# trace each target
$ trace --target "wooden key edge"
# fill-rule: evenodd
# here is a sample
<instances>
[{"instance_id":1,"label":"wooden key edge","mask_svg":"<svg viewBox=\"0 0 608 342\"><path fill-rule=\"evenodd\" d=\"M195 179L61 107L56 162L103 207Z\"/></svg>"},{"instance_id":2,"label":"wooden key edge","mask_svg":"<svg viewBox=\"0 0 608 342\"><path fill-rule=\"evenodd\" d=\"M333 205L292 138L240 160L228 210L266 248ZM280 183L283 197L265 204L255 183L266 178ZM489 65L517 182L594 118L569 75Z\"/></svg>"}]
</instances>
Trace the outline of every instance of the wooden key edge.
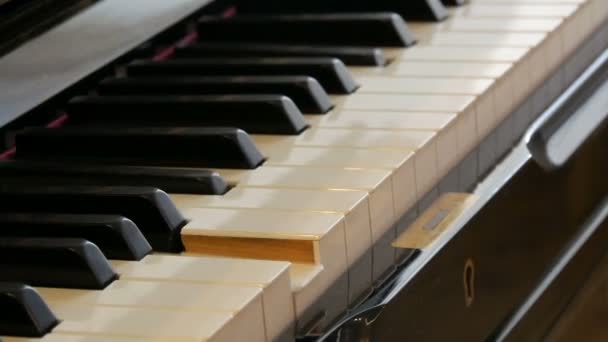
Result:
<instances>
[{"instance_id":1,"label":"wooden key edge","mask_svg":"<svg viewBox=\"0 0 608 342\"><path fill-rule=\"evenodd\" d=\"M456 222L459 217L477 201L478 196L470 193L444 193L412 223L392 244L393 247L403 249L423 249L428 246Z\"/></svg>"}]
</instances>

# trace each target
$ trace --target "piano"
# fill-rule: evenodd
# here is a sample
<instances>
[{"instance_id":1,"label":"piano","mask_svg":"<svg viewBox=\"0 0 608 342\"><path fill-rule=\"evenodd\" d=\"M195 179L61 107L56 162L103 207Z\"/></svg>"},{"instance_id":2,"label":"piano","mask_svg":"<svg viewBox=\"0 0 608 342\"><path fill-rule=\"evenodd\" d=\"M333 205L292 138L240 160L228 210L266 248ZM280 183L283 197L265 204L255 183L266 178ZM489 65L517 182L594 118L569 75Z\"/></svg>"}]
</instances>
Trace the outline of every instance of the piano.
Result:
<instances>
[{"instance_id":1,"label":"piano","mask_svg":"<svg viewBox=\"0 0 608 342\"><path fill-rule=\"evenodd\" d=\"M588 318L604 283L608 234L608 105L608 2L604 0L414 0L406 1L148 0L0 0L0 342L268 341L564 341L590 331Z\"/></svg>"}]
</instances>

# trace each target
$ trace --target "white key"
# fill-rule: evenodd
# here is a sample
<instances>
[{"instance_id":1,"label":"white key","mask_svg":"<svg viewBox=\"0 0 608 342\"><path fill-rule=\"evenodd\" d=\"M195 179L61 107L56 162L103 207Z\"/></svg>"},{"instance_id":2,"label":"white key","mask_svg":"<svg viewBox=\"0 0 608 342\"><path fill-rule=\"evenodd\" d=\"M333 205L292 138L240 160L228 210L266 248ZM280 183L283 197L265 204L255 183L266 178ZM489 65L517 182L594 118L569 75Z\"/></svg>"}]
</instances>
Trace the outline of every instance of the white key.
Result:
<instances>
[{"instance_id":1,"label":"white key","mask_svg":"<svg viewBox=\"0 0 608 342\"><path fill-rule=\"evenodd\" d=\"M403 77L398 78L392 77L370 76L357 77L357 81L361 86L358 92L363 93L392 94L426 94L449 95L480 95L489 89L493 82L489 79L445 78L420 78L411 77L407 78Z\"/></svg>"},{"instance_id":2,"label":"white key","mask_svg":"<svg viewBox=\"0 0 608 342\"><path fill-rule=\"evenodd\" d=\"M444 25L452 31L471 32L551 32L557 28L563 20L559 18L538 18L510 19L500 20L496 18L462 17L456 17L451 20L439 25Z\"/></svg>"},{"instance_id":3,"label":"white key","mask_svg":"<svg viewBox=\"0 0 608 342\"><path fill-rule=\"evenodd\" d=\"M231 329L230 323L232 316L226 313L190 312L144 308L126 308L86 306L82 307L65 305L55 303L49 307L61 320L60 324L53 329L53 333L86 334L116 337L128 337L145 338L149 341L210 342L248 340L247 335L249 329L239 331Z\"/></svg>"},{"instance_id":4,"label":"white key","mask_svg":"<svg viewBox=\"0 0 608 342\"><path fill-rule=\"evenodd\" d=\"M519 61L527 53L529 49L524 47L496 47L462 46L446 46L423 45L408 49L387 49L387 54L397 62L421 61L422 62L434 61L439 62L460 62L483 63L513 63Z\"/></svg>"},{"instance_id":5,"label":"white key","mask_svg":"<svg viewBox=\"0 0 608 342\"><path fill-rule=\"evenodd\" d=\"M261 289L255 287L235 286L216 284L194 284L174 282L161 282L126 280L116 280L102 290L65 289L37 287L36 289L47 303L61 303L65 305L84 306L91 306L95 305L125 307L137 307L142 306L163 309L212 311L226 312L235 314L260 297ZM262 309L260 302L260 317Z\"/></svg>"},{"instance_id":6,"label":"white key","mask_svg":"<svg viewBox=\"0 0 608 342\"><path fill-rule=\"evenodd\" d=\"M342 214L345 220L346 246L346 253L348 262L349 282L349 301L353 301L371 286L372 276L372 253L365 254L372 248L372 233L383 228L374 226L378 222L371 221L368 196L367 192L359 191L330 191L287 189L269 189L236 187L223 196L180 195L176 194L172 195L172 199L177 206L186 211L190 208L257 209L272 209L303 212L329 212Z\"/></svg>"},{"instance_id":7,"label":"white key","mask_svg":"<svg viewBox=\"0 0 608 342\"><path fill-rule=\"evenodd\" d=\"M223 256L273 260L281 260L304 263L317 263L325 266L346 258L345 227L343 215L334 213L296 212L265 209L253 210L237 209L190 208L181 210L190 221L182 230L182 239L187 251L191 253L202 253ZM317 254L318 248L323 248L326 239L330 241L342 240L336 249L325 254ZM346 263L338 262L335 267L340 272L344 273L347 267Z\"/></svg>"},{"instance_id":8,"label":"white key","mask_svg":"<svg viewBox=\"0 0 608 342\"><path fill-rule=\"evenodd\" d=\"M485 78L492 79L498 79L507 73L513 63L489 62L480 63L466 62L455 62L419 61L407 61L396 61L386 67L367 68L359 67L350 67L349 69L355 77L378 76L383 77L388 76L392 77L443 78L466 78L481 79Z\"/></svg>"},{"instance_id":9,"label":"white key","mask_svg":"<svg viewBox=\"0 0 608 342\"><path fill-rule=\"evenodd\" d=\"M515 17L519 18L536 17L542 17L565 18L571 16L578 8L578 4L550 4L552 5L514 3L515 4L492 4L474 3L467 6L456 8L451 12L452 15L463 16L486 17Z\"/></svg>"},{"instance_id":10,"label":"white key","mask_svg":"<svg viewBox=\"0 0 608 342\"><path fill-rule=\"evenodd\" d=\"M527 47L529 48L537 45L546 37L546 33L536 32L467 32L453 31L447 26L438 25L434 23L410 23L408 25L411 31L416 38L419 45L458 46L474 46Z\"/></svg>"},{"instance_id":11,"label":"white key","mask_svg":"<svg viewBox=\"0 0 608 342\"><path fill-rule=\"evenodd\" d=\"M285 146L270 144L259 144L258 146L262 153L267 159L264 165L271 166L291 166L314 167L344 168L357 169L383 169L396 170L402 167L404 164L413 159L413 150L405 148L393 149L368 149L343 147ZM414 177L413 173L409 176Z\"/></svg>"},{"instance_id":12,"label":"white key","mask_svg":"<svg viewBox=\"0 0 608 342\"><path fill-rule=\"evenodd\" d=\"M69 307L89 308L93 310L99 307L119 307L124 308L160 310L182 313L195 317L199 314L214 313L224 313L232 316L227 324L230 330L241 331L252 341L267 341L266 334L264 327L264 313L261 298L261 289L252 287L242 287L211 284L199 284L166 282L130 281L116 280L101 291L69 289L37 288L44 301L52 307L57 305Z\"/></svg>"},{"instance_id":13,"label":"white key","mask_svg":"<svg viewBox=\"0 0 608 342\"><path fill-rule=\"evenodd\" d=\"M396 131L429 131L436 132L448 127L453 120L456 119L456 114L448 113L385 112L381 111L368 111L353 110L349 111L334 111L327 115L307 115L307 120L313 127L326 128L335 128L362 129L369 130L376 129ZM412 133L401 132L407 135Z\"/></svg>"},{"instance_id":14,"label":"white key","mask_svg":"<svg viewBox=\"0 0 608 342\"><path fill-rule=\"evenodd\" d=\"M105 336L97 336L78 334L79 335L56 333L50 333L41 338L27 338L7 337L3 337L3 342L146 342L151 341L146 337L131 337ZM154 341L161 342L162 340L158 338Z\"/></svg>"},{"instance_id":15,"label":"white key","mask_svg":"<svg viewBox=\"0 0 608 342\"><path fill-rule=\"evenodd\" d=\"M294 326L295 316L289 274L290 265L286 262L223 258L206 256L166 255L158 255L154 254L146 257L141 262L122 261L111 261L115 270L123 281L175 282L191 284L213 284L225 286L244 287L252 287L262 290L262 304L264 308L264 316L267 335L269 340L289 340L295 335Z\"/></svg>"},{"instance_id":16,"label":"white key","mask_svg":"<svg viewBox=\"0 0 608 342\"><path fill-rule=\"evenodd\" d=\"M453 164L455 158L464 153L459 143L456 132L462 120L466 120L466 114L458 116L456 114L444 113L389 112L348 110L350 111L335 111L326 116L317 116L308 121L315 127L340 129L336 130L320 129L305 133L310 138L301 143L299 139L292 142L297 146L307 146L311 144L322 144L320 138L331 136L331 140L324 140L329 144L338 139L341 145L349 145L354 149L348 150L343 148L338 152L327 151L322 153L308 150L308 153L300 149L295 153L291 153L291 147L286 147L274 137L255 138L264 153L268 158L268 165L290 165L284 163L286 156L292 159L297 155L307 154L311 166L334 166L372 168L377 168L385 164L385 160L394 157L388 155L391 149L400 153L399 159L403 159L406 152L413 152L417 155L415 159L424 159L424 148L431 143L413 139L412 142L402 141L406 138L412 138L436 135L431 138L436 140L435 145L449 144L451 150L447 154L439 147L437 158L438 174L444 173L446 167ZM474 126L469 133L474 138L476 134ZM353 131L341 130L344 128L355 130ZM345 133L349 138L344 138Z\"/></svg>"},{"instance_id":17,"label":"white key","mask_svg":"<svg viewBox=\"0 0 608 342\"><path fill-rule=\"evenodd\" d=\"M378 225L384 232L388 229L394 219L394 203L400 203L407 199L399 194L393 194L393 184L391 184L390 171L377 169L354 170L346 169L320 168L276 167L263 167L252 171L218 170L229 182L237 184L241 187L305 189L330 190L334 191L355 190L365 191L369 193L369 199L372 221L377 218Z\"/></svg>"},{"instance_id":18,"label":"white key","mask_svg":"<svg viewBox=\"0 0 608 342\"><path fill-rule=\"evenodd\" d=\"M272 151L278 148L305 147L351 148L371 150L378 149L398 149L405 153L403 158L409 156L410 151L417 151L414 158L418 176L415 186L424 188L428 182L432 182L434 177L437 173L437 155L435 143L432 139L435 133L430 131L393 131L371 130L329 129L313 129L308 130L298 137L260 136L253 136L255 143L265 151ZM268 170L263 167L258 170L248 172L230 171L223 171L223 174L237 183L246 186L261 186L261 184L243 183L233 176L248 174L256 175L270 172L275 169ZM303 188L307 186L294 177L290 177L292 184L284 183L279 186ZM350 185L340 182L340 187L324 181L321 188L329 189L333 188L350 189ZM409 181L411 175L399 173L396 181L401 183ZM401 207L409 200L401 196L395 197L396 207ZM376 171L361 170L357 173L352 170L348 172L351 178L357 174L376 173ZM329 156L332 151L322 152L311 152L310 157L322 155ZM373 158L367 165L371 168L380 168L373 163ZM343 160L347 164L346 156L336 157L336 162ZM315 162L311 165L324 166L332 166L331 163L323 164ZM316 175L323 176L323 171L310 171ZM340 179L341 175L333 173L331 177ZM379 155L378 160L386 160L385 156ZM273 182L266 182L263 186L271 186ZM321 186L310 183L317 189ZM356 152L348 155L357 157ZM359 157L355 162L363 162ZM285 172L289 170L282 169L277 171ZM284 160L287 152L282 154ZM374 189L364 188L369 191Z\"/></svg>"},{"instance_id":19,"label":"white key","mask_svg":"<svg viewBox=\"0 0 608 342\"><path fill-rule=\"evenodd\" d=\"M255 135L251 135L256 145L268 146L272 147L279 146L322 147L337 147L370 149L387 148L403 148L411 150L417 150L429 142L437 133L430 131L407 130L401 131L375 130L367 129L351 129L314 127L305 131L298 136Z\"/></svg>"},{"instance_id":20,"label":"white key","mask_svg":"<svg viewBox=\"0 0 608 342\"><path fill-rule=\"evenodd\" d=\"M192 220L182 229L182 239L188 251L199 251L210 254L261 259L289 260L294 262L321 265L324 269L315 279L315 286L324 290L338 286L340 296L335 298L331 305L336 314L346 309L348 301L348 289L345 221L343 214L310 212L296 212L262 209L218 209L196 208L183 211L185 216ZM305 312L307 303L300 303L297 295L295 299L296 314L300 317Z\"/></svg>"},{"instance_id":21,"label":"white key","mask_svg":"<svg viewBox=\"0 0 608 342\"><path fill-rule=\"evenodd\" d=\"M405 129L409 123L413 130L425 128L431 121L440 119L437 112L446 112L446 114L458 115L457 119L443 122L446 126L440 127L442 122L434 121L437 125L432 129L443 132L435 138L435 144L440 144L439 139L451 138L450 144L453 149L450 154L439 154L437 158L438 164L435 174L425 173L435 177L434 181L449 171L445 168L455 165L453 157L457 158L467 153L466 149L468 145L467 140L475 141L477 137L474 127L470 127L471 131L462 137L462 143L457 141L457 127L461 127L462 122L475 115L474 95L421 95L400 93L387 95L383 94L367 94L363 93L356 96L338 98L338 107L336 111L340 113L340 117L349 117L350 112L364 112L372 114L366 121L372 122L377 126L387 126L392 122L404 122L399 124L393 124L394 129L400 125ZM406 113L417 113L415 112L436 114L421 123L420 127L414 128ZM392 141L398 140L399 136L408 137L416 134L421 135L413 131L404 131L396 133L378 131L374 134L381 135L383 140L393 135ZM415 158L430 160L429 158L421 155L424 151L421 144L417 146L403 146L413 148L416 154ZM394 148L399 146L391 142L379 146L367 144L360 146L365 148L376 147ZM423 194L430 189L427 182L422 181L418 186ZM354 139L360 140L360 137L340 140L348 141L349 146L354 146ZM380 112L378 119L374 119L374 112ZM359 132L352 132L351 136L359 136ZM309 135L324 130L310 131ZM483 113L490 116L494 113ZM395 115L390 117L392 111ZM362 117L366 114L358 114ZM338 132L335 129L332 133Z\"/></svg>"},{"instance_id":22,"label":"white key","mask_svg":"<svg viewBox=\"0 0 608 342\"><path fill-rule=\"evenodd\" d=\"M374 246L389 230L393 230L393 225L396 219L395 212L412 206L416 194L415 185L411 184L411 176L413 172L412 163L407 163L390 179L388 170L370 169L359 170L305 167L262 167L253 171L219 170L225 178L241 187L307 189L316 189L337 191L350 190L359 190L369 192L370 213L373 230L372 235L372 242ZM386 267L386 259L374 258L374 274L379 274L375 271ZM420 167L425 166L426 161L419 158ZM372 254L377 255L378 251L374 250ZM392 190L398 188L398 193Z\"/></svg>"},{"instance_id":23,"label":"white key","mask_svg":"<svg viewBox=\"0 0 608 342\"><path fill-rule=\"evenodd\" d=\"M371 94L362 92L347 96L334 96L332 100L336 106L336 110L360 110L367 111L371 110L384 111L390 111L429 112L437 112L458 113L466 109L474 100L474 96L464 95L446 95L408 94L404 93L396 94Z\"/></svg>"},{"instance_id":24,"label":"white key","mask_svg":"<svg viewBox=\"0 0 608 342\"><path fill-rule=\"evenodd\" d=\"M315 147L283 146L279 144L260 145L264 155L268 157L267 166L294 166L318 168L364 169L379 169L390 170L393 193L399 190L400 194L394 198L395 213L400 213L409 210L417 199L417 193L416 184L423 184L428 181L428 173L435 173L434 151L430 149L429 155L430 163L424 158L425 154L421 149L416 160L412 151L406 148L392 149L373 149L330 147ZM383 231L381 227L385 225L385 220L372 215L372 230L379 232ZM371 212L381 215L380 211ZM374 203L373 208L380 207ZM240 187L248 187L245 183ZM233 180L238 183L238 177Z\"/></svg>"}]
</instances>

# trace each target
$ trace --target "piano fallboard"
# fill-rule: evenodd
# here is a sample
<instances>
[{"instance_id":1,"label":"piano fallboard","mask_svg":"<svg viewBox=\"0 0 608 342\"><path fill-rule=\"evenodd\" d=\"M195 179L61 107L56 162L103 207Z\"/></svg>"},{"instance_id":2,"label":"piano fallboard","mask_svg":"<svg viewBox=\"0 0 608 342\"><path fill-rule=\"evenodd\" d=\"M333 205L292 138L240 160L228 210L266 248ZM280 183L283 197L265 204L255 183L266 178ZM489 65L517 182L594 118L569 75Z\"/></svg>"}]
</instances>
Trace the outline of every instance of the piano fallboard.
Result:
<instances>
[{"instance_id":1,"label":"piano fallboard","mask_svg":"<svg viewBox=\"0 0 608 342\"><path fill-rule=\"evenodd\" d=\"M12 52L0 58L0 127L4 126L85 78L101 69L141 44L191 15L208 4L211 0L177 0L173 1L151 0L134 0L126 2L119 0L104 0L90 6L76 16L68 19L44 34L29 41Z\"/></svg>"}]
</instances>

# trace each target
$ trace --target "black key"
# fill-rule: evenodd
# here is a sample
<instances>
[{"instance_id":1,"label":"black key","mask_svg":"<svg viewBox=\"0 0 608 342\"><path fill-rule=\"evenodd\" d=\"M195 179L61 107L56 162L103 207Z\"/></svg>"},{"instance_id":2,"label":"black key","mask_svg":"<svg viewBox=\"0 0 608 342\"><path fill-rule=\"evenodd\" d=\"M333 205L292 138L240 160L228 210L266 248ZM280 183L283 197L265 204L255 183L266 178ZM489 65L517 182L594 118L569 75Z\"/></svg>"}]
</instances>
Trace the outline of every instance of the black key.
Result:
<instances>
[{"instance_id":1,"label":"black key","mask_svg":"<svg viewBox=\"0 0 608 342\"><path fill-rule=\"evenodd\" d=\"M250 133L277 134L287 134L296 135L305 130L308 126L298 107L288 97L281 95L164 95L153 96L149 95L111 96L94 96L78 97L70 101L67 110L72 125L119 126L128 127L204 127L229 126L238 127Z\"/></svg>"},{"instance_id":2,"label":"black key","mask_svg":"<svg viewBox=\"0 0 608 342\"><path fill-rule=\"evenodd\" d=\"M318 82L313 78L305 76L221 76L199 77L132 77L107 79L101 82L98 89L103 96L112 95L223 95L217 96L197 97L201 99L207 99L207 106L214 105L213 109L225 116L227 110L233 110L239 113L243 113L243 107L247 108L250 113L253 109L257 112L280 111L287 111L295 125L306 125L302 120L300 124L299 108L309 114L324 114L333 107L329 96ZM267 94L280 94L288 97L289 99L276 95ZM238 94L250 96L233 96ZM291 102L295 102L297 109Z\"/></svg>"},{"instance_id":3,"label":"black key","mask_svg":"<svg viewBox=\"0 0 608 342\"><path fill-rule=\"evenodd\" d=\"M372 1L366 0L339 0L347 7L353 6L354 9L358 11L381 11L394 11L402 15L405 20L422 21L440 21L446 19L448 15L447 10L440 0L376 0Z\"/></svg>"},{"instance_id":4,"label":"black key","mask_svg":"<svg viewBox=\"0 0 608 342\"><path fill-rule=\"evenodd\" d=\"M229 19L225 19L221 17L203 17L199 20L198 29L201 41L217 41L221 42L232 41L266 42L296 44L322 45L363 46L379 47L384 46L390 46L403 47L412 45L415 41L406 24L400 15L388 12L372 13L327 13L299 14L303 11L296 11L297 14L273 15L239 15Z\"/></svg>"},{"instance_id":5,"label":"black key","mask_svg":"<svg viewBox=\"0 0 608 342\"><path fill-rule=\"evenodd\" d=\"M58 185L42 187L37 185L19 184L0 184L0 213L22 213L26 214L41 213L88 214L119 215L127 218L134 222L146 238L154 250L166 252L180 252L183 248L181 241L180 232L186 221L165 192L152 187L114 187L92 186L62 186Z\"/></svg>"},{"instance_id":6,"label":"black key","mask_svg":"<svg viewBox=\"0 0 608 342\"><path fill-rule=\"evenodd\" d=\"M447 6L460 6L465 4L469 1L467 0L442 0L443 4Z\"/></svg>"},{"instance_id":7,"label":"black key","mask_svg":"<svg viewBox=\"0 0 608 342\"><path fill-rule=\"evenodd\" d=\"M303 76L218 76L214 77L133 77L106 79L99 84L99 92L103 95L201 95L244 94L281 94L290 98L302 111L312 114L322 114L328 112L332 107L329 96L322 87L314 78ZM248 100L255 104L268 106L263 97L256 96L252 98L248 97L219 97L217 101L226 102L230 99ZM289 110L295 115L300 112L290 105L288 99L271 97L272 101L285 107L284 111ZM252 105L247 105L248 112L254 109ZM242 113L242 107L237 107L238 111ZM235 108L238 103L232 104ZM260 111L267 110L261 108Z\"/></svg>"},{"instance_id":8,"label":"black key","mask_svg":"<svg viewBox=\"0 0 608 342\"><path fill-rule=\"evenodd\" d=\"M197 169L184 169L109 165L91 164L77 164L13 160L0 162L0 179L7 183L11 182L45 184L65 184L119 186L143 186L159 188L166 192L211 195L221 195L229 191L229 186L217 172Z\"/></svg>"},{"instance_id":9,"label":"black key","mask_svg":"<svg viewBox=\"0 0 608 342\"><path fill-rule=\"evenodd\" d=\"M226 43L218 42L197 43L182 47L178 47L175 52L174 58L194 58L217 57L238 57L242 56L255 57L328 57L340 59L345 65L366 66L383 66L387 64L386 58L382 49L371 47L320 46L300 45L292 45L286 42L278 43L255 43L240 41Z\"/></svg>"},{"instance_id":10,"label":"black key","mask_svg":"<svg viewBox=\"0 0 608 342\"><path fill-rule=\"evenodd\" d=\"M101 251L92 243L83 239L54 238L1 238L0 243L0 281L11 281L27 283L33 286L89 289L103 289L118 277Z\"/></svg>"},{"instance_id":11,"label":"black key","mask_svg":"<svg viewBox=\"0 0 608 342\"><path fill-rule=\"evenodd\" d=\"M59 322L36 290L31 287L21 283L11 282L2 282L0 285L0 335L26 337L41 337L50 332Z\"/></svg>"},{"instance_id":12,"label":"black key","mask_svg":"<svg viewBox=\"0 0 608 342\"><path fill-rule=\"evenodd\" d=\"M3 213L0 217L0 240L7 237L34 238L79 238L87 240L96 245L108 259L131 260L139 261L151 252L151 247L136 225L130 220L124 217L116 215L86 215L64 214L39 214Z\"/></svg>"},{"instance_id":13,"label":"black key","mask_svg":"<svg viewBox=\"0 0 608 342\"><path fill-rule=\"evenodd\" d=\"M440 0L332 0L313 0L301 1L265 0L254 1L246 0L237 0L235 4L237 5L239 14L252 13L302 13L313 12L322 13L345 12L371 12L384 11L397 12L406 20L423 20L436 21L445 19L447 16L447 11Z\"/></svg>"},{"instance_id":14,"label":"black key","mask_svg":"<svg viewBox=\"0 0 608 342\"><path fill-rule=\"evenodd\" d=\"M260 165L264 159L247 133L235 128L209 127L200 128L186 127L149 127L135 128L113 127L67 127L54 129L32 128L21 132L16 136L17 158L22 159L110 164L179 167L226 168L253 169Z\"/></svg>"},{"instance_id":15,"label":"black key","mask_svg":"<svg viewBox=\"0 0 608 342\"><path fill-rule=\"evenodd\" d=\"M303 75L315 78L328 93L345 94L352 93L357 89L357 85L346 67L340 60L332 58L315 58L293 57L291 58L208 58L186 59L175 59L158 62L152 61L136 61L128 66L127 73L131 76L231 76L236 75L273 76Z\"/></svg>"}]
</instances>

